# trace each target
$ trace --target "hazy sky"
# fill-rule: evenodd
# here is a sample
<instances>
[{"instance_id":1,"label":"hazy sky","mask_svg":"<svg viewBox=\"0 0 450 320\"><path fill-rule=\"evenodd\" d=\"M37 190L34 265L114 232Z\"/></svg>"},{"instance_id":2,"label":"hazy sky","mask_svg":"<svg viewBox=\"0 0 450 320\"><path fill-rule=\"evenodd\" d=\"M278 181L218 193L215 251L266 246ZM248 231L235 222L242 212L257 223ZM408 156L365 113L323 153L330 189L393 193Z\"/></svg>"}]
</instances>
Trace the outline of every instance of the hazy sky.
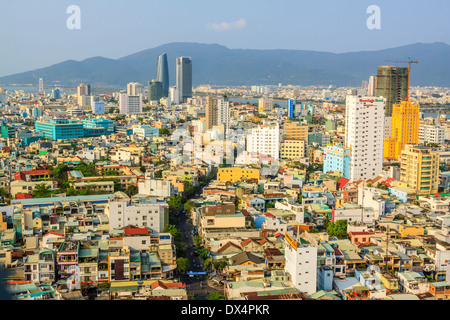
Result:
<instances>
[{"instance_id":1,"label":"hazy sky","mask_svg":"<svg viewBox=\"0 0 450 320\"><path fill-rule=\"evenodd\" d=\"M186 42L217 43L232 48L257 49L296 49L337 52L376 50L420 42L445 42L450 44L450 0L369 0L308 0L191 0L31 0L0 0L0 76L41 68L70 59L81 60L95 56L101 56L113 59L171 42ZM70 15L66 11L71 4L80 7L80 30L69 30L65 24ZM380 7L381 29L368 30L366 23L371 14L366 12L370 4Z\"/></svg>"}]
</instances>

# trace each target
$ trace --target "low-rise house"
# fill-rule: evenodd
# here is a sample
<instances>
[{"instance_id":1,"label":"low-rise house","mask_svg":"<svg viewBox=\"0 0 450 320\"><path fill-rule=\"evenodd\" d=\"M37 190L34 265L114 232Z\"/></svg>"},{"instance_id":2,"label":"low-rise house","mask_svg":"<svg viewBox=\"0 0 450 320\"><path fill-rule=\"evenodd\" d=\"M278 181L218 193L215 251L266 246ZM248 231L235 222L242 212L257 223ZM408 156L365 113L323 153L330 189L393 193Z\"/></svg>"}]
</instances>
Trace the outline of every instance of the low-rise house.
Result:
<instances>
[{"instance_id":1,"label":"low-rise house","mask_svg":"<svg viewBox=\"0 0 450 320\"><path fill-rule=\"evenodd\" d=\"M430 283L430 293L434 295L437 301L438 300L449 300L450 298L450 283L445 281L439 281L441 282L436 282Z\"/></svg>"},{"instance_id":2,"label":"low-rise house","mask_svg":"<svg viewBox=\"0 0 450 320\"><path fill-rule=\"evenodd\" d=\"M427 278L420 274L416 272L411 271L409 272L397 272L396 275L399 279L400 291L404 293L411 293L416 295L426 293L430 291L430 284L427 280Z\"/></svg>"}]
</instances>

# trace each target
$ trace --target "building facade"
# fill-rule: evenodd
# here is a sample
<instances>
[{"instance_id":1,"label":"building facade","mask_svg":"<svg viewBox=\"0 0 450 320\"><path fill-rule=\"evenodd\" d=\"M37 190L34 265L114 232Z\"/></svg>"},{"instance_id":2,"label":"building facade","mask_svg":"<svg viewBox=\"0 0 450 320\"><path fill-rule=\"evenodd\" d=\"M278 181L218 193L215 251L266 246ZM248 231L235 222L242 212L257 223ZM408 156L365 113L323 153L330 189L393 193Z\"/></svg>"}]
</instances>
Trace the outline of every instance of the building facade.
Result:
<instances>
[{"instance_id":1,"label":"building facade","mask_svg":"<svg viewBox=\"0 0 450 320\"><path fill-rule=\"evenodd\" d=\"M354 96L347 96L345 122L345 147L352 149L350 171L350 180L355 181L362 179L366 180L376 178L382 170L383 162L384 119L385 117L384 111L385 103L385 98Z\"/></svg>"},{"instance_id":2,"label":"building facade","mask_svg":"<svg viewBox=\"0 0 450 320\"><path fill-rule=\"evenodd\" d=\"M119 106L120 114L125 114L142 113L143 109L143 96L142 94L136 95L120 94L119 97Z\"/></svg>"},{"instance_id":3,"label":"building facade","mask_svg":"<svg viewBox=\"0 0 450 320\"><path fill-rule=\"evenodd\" d=\"M178 90L180 102L184 102L188 98L192 98L192 59L188 57L178 57L176 60L176 85Z\"/></svg>"},{"instance_id":4,"label":"building facade","mask_svg":"<svg viewBox=\"0 0 450 320\"><path fill-rule=\"evenodd\" d=\"M410 101L403 101L399 104L394 104L392 113L391 128L391 135L384 143L384 157L390 159L397 159L404 148L406 144L418 144L419 126L419 105L411 103Z\"/></svg>"},{"instance_id":5,"label":"building facade","mask_svg":"<svg viewBox=\"0 0 450 320\"><path fill-rule=\"evenodd\" d=\"M417 145L407 144L399 157L401 172L400 180L404 186L415 189L418 195L427 195L434 194L438 191L439 177L439 152L433 152L431 148Z\"/></svg>"}]
</instances>

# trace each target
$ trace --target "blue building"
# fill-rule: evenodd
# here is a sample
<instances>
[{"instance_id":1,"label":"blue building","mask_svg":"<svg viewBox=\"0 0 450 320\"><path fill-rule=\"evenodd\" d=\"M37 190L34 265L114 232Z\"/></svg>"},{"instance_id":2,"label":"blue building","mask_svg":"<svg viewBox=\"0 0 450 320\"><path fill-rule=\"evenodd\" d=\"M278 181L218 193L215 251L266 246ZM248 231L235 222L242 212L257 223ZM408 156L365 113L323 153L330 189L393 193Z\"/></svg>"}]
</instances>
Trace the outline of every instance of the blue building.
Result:
<instances>
[{"instance_id":1,"label":"blue building","mask_svg":"<svg viewBox=\"0 0 450 320\"><path fill-rule=\"evenodd\" d=\"M158 137L159 135L159 130L158 128L145 125L143 125L133 128L133 134L142 139L149 138Z\"/></svg>"},{"instance_id":2,"label":"blue building","mask_svg":"<svg viewBox=\"0 0 450 320\"><path fill-rule=\"evenodd\" d=\"M45 138L54 139L52 140L81 138L84 137L83 123L73 120L57 119L53 119L48 121L35 121L35 132L42 132Z\"/></svg>"},{"instance_id":3,"label":"blue building","mask_svg":"<svg viewBox=\"0 0 450 320\"><path fill-rule=\"evenodd\" d=\"M73 139L87 137L92 137L110 134L114 132L114 120L104 119L89 118L84 120L81 122L74 120L58 119L54 119L47 121L35 121L35 132L39 133L39 132L43 133L44 137L55 140Z\"/></svg>"},{"instance_id":4,"label":"blue building","mask_svg":"<svg viewBox=\"0 0 450 320\"><path fill-rule=\"evenodd\" d=\"M167 55L168 54L164 53L157 57L157 65L156 80L161 82L162 84L162 96L164 97L168 97L169 93L169 71L168 66ZM150 95L150 90L149 93Z\"/></svg>"},{"instance_id":5,"label":"blue building","mask_svg":"<svg viewBox=\"0 0 450 320\"><path fill-rule=\"evenodd\" d=\"M293 119L291 118L295 118L295 100L291 99L288 99L287 102L287 117Z\"/></svg>"},{"instance_id":6,"label":"blue building","mask_svg":"<svg viewBox=\"0 0 450 320\"><path fill-rule=\"evenodd\" d=\"M344 178L350 179L351 150L350 148L346 148L341 144L334 145L328 145L325 149L324 153L324 157L323 172L326 173L332 171L337 171L343 174Z\"/></svg>"},{"instance_id":7,"label":"blue building","mask_svg":"<svg viewBox=\"0 0 450 320\"><path fill-rule=\"evenodd\" d=\"M58 100L56 99L61 99L61 94L59 89L57 88L55 89L53 89L52 92L52 98Z\"/></svg>"},{"instance_id":8,"label":"blue building","mask_svg":"<svg viewBox=\"0 0 450 320\"><path fill-rule=\"evenodd\" d=\"M315 108L313 104L309 103L302 103L301 105L301 109L302 111L306 111L306 113L314 114L315 112Z\"/></svg>"},{"instance_id":9,"label":"blue building","mask_svg":"<svg viewBox=\"0 0 450 320\"><path fill-rule=\"evenodd\" d=\"M104 134L108 135L114 133L115 127L115 122L114 120L101 118L89 117L91 118L84 119L82 120L83 128L88 129L100 128L104 128L105 130Z\"/></svg>"},{"instance_id":10,"label":"blue building","mask_svg":"<svg viewBox=\"0 0 450 320\"><path fill-rule=\"evenodd\" d=\"M105 103L102 101L92 101L91 105L92 107L92 113L95 114L105 114Z\"/></svg>"},{"instance_id":11,"label":"blue building","mask_svg":"<svg viewBox=\"0 0 450 320\"><path fill-rule=\"evenodd\" d=\"M35 108L32 109L32 117L34 118L38 118L42 116L42 112L41 109L35 107Z\"/></svg>"}]
</instances>

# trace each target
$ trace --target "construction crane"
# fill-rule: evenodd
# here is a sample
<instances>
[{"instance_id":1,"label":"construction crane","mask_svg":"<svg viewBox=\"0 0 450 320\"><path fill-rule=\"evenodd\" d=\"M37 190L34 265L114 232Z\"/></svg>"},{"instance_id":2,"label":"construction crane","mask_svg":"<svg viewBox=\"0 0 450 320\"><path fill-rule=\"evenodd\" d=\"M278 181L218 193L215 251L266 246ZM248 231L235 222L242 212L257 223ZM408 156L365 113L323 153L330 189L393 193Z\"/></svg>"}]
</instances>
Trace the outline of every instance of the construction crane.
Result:
<instances>
[{"instance_id":1,"label":"construction crane","mask_svg":"<svg viewBox=\"0 0 450 320\"><path fill-rule=\"evenodd\" d=\"M410 99L409 98L409 94L410 78L411 64L413 63L417 64L420 62L416 61L412 61L410 57L409 56L408 61L399 61L385 60L385 62L403 63L408 63L408 70L407 87L407 96L406 100Z\"/></svg>"}]
</instances>

